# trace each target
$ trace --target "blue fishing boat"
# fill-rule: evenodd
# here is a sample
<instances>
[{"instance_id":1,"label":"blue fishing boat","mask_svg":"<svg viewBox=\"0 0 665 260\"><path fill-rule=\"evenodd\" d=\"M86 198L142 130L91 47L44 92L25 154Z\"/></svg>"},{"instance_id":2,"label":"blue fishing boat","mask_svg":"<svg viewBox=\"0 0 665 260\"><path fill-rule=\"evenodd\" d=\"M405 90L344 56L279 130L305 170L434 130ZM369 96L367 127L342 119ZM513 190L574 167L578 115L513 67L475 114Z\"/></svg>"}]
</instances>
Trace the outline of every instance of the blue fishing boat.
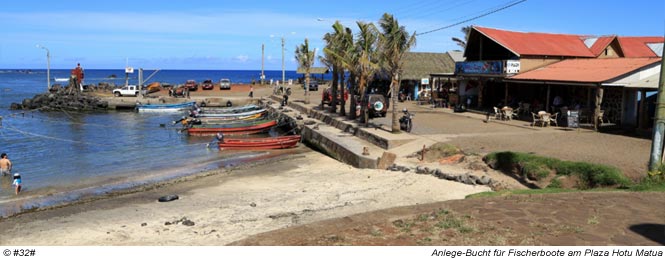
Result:
<instances>
[{"instance_id":1,"label":"blue fishing boat","mask_svg":"<svg viewBox=\"0 0 665 260\"><path fill-rule=\"evenodd\" d=\"M137 104L136 109L140 112L180 112L188 110L194 108L196 102L192 101L192 102L179 103L175 104Z\"/></svg>"}]
</instances>

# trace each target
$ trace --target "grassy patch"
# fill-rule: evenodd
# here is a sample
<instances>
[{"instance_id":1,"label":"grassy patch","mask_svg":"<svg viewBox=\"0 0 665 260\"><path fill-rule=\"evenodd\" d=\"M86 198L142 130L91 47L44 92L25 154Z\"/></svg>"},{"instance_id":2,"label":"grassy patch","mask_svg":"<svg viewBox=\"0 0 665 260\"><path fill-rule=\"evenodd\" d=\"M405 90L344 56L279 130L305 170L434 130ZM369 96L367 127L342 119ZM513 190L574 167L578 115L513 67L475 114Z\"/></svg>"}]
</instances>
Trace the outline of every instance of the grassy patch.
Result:
<instances>
[{"instance_id":1,"label":"grassy patch","mask_svg":"<svg viewBox=\"0 0 665 260\"><path fill-rule=\"evenodd\" d=\"M593 215L593 216L587 219L587 223L589 224L596 225L600 223L599 218L597 215Z\"/></svg>"},{"instance_id":2,"label":"grassy patch","mask_svg":"<svg viewBox=\"0 0 665 260\"><path fill-rule=\"evenodd\" d=\"M524 153L505 151L507 152L496 152L488 154L484 159L492 168L499 169L510 172L517 170L522 176L532 180L541 180L547 177L552 171L557 175L568 176L575 175L580 179L579 188L584 189L613 186L611 187L628 187L632 182L622 174L620 170L615 167L604 165L581 162L564 161L554 158L545 157ZM557 185L561 188L561 182ZM557 188L556 184L551 188Z\"/></svg>"},{"instance_id":3,"label":"grassy patch","mask_svg":"<svg viewBox=\"0 0 665 260\"><path fill-rule=\"evenodd\" d=\"M511 195L534 194L547 194L554 193L575 192L579 192L579 190L573 189L551 188L545 188L543 189L532 189L512 190L492 191L477 193L466 196L466 198L481 198L490 197L505 196Z\"/></svg>"}]
</instances>

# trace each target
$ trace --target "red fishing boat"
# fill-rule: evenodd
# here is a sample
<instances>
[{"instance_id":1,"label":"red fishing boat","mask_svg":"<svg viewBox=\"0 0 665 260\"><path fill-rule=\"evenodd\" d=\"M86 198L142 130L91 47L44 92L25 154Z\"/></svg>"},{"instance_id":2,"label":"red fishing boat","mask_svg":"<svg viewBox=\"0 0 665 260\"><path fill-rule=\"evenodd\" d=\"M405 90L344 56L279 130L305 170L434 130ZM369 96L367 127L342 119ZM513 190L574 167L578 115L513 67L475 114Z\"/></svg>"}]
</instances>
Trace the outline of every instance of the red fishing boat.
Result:
<instances>
[{"instance_id":1,"label":"red fishing boat","mask_svg":"<svg viewBox=\"0 0 665 260\"><path fill-rule=\"evenodd\" d=\"M224 134L235 135L254 134L268 131L272 127L277 125L277 120L266 120L253 123L234 124L222 125L195 125L188 128L187 129L188 134L193 135L214 135L220 132Z\"/></svg>"},{"instance_id":2,"label":"red fishing boat","mask_svg":"<svg viewBox=\"0 0 665 260\"><path fill-rule=\"evenodd\" d=\"M251 150L274 149L284 149L293 147L297 145L301 138L301 135L291 135L289 136L274 137L256 138L238 138L236 139L222 138L222 140L218 141L219 148L222 150Z\"/></svg>"}]
</instances>

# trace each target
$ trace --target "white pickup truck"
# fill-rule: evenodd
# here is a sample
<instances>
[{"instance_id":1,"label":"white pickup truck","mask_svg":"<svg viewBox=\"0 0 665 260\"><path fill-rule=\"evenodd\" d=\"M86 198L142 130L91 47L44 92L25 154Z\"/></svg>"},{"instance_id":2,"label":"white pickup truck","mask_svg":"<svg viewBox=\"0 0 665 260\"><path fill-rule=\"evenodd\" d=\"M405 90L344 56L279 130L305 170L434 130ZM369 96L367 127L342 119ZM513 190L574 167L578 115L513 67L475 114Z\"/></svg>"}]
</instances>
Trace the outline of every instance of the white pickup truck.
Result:
<instances>
[{"instance_id":1,"label":"white pickup truck","mask_svg":"<svg viewBox=\"0 0 665 260\"><path fill-rule=\"evenodd\" d=\"M122 96L138 96L140 91L136 85L129 85L121 88L117 88L113 90L114 97L115 96L117 97Z\"/></svg>"}]
</instances>

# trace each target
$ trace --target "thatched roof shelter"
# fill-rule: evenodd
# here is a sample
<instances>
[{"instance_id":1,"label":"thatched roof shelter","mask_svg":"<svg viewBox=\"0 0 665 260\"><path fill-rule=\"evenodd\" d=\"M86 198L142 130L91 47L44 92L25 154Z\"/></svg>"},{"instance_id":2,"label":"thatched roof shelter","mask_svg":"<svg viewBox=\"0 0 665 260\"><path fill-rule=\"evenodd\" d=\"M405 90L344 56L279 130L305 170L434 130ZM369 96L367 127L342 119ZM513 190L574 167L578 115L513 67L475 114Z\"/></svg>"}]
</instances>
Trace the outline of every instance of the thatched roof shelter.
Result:
<instances>
[{"instance_id":1,"label":"thatched roof shelter","mask_svg":"<svg viewBox=\"0 0 665 260\"><path fill-rule=\"evenodd\" d=\"M423 78L429 78L431 74L450 73L454 73L455 63L449 53L438 53L416 52L409 52L404 54L403 58L404 62L403 67L403 72L400 76L400 80L417 80L419 81Z\"/></svg>"}]
</instances>

